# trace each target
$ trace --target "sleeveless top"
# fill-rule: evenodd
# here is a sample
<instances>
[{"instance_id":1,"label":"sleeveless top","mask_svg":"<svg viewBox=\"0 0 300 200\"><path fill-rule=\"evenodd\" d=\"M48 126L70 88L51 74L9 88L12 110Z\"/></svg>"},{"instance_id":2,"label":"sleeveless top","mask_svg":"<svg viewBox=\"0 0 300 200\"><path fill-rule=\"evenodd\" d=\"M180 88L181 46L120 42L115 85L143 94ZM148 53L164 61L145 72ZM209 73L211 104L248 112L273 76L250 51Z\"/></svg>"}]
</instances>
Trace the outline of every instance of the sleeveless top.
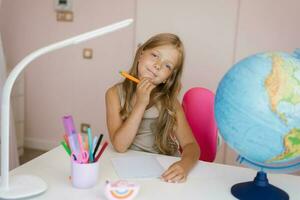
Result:
<instances>
[{"instance_id":1,"label":"sleeveless top","mask_svg":"<svg viewBox=\"0 0 300 200\"><path fill-rule=\"evenodd\" d=\"M153 130L152 126L154 126L159 114L158 108L154 106L153 106L145 110L145 111L136 135L130 147L130 149L135 150L148 152L153 153L160 153L154 147L155 140L155 136L152 130ZM117 87L121 105L121 107L123 107L125 103L125 96L121 84L118 84Z\"/></svg>"}]
</instances>

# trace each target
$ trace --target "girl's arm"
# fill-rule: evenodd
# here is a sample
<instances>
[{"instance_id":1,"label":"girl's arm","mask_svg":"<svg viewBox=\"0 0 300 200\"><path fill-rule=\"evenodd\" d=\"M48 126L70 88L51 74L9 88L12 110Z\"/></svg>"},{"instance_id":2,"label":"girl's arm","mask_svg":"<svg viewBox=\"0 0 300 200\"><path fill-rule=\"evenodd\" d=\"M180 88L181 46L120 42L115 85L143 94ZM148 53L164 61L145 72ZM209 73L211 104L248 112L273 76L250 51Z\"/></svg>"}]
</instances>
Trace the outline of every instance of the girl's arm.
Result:
<instances>
[{"instance_id":1,"label":"girl's arm","mask_svg":"<svg viewBox=\"0 0 300 200\"><path fill-rule=\"evenodd\" d=\"M135 137L137 132L145 110L149 102L150 91L155 87L146 79L142 79L138 85L135 103L134 104L133 109L125 121L122 120L120 114L121 106L117 86L110 88L106 93L106 113L107 125L111 142L115 149L119 152L125 152L129 148L133 141Z\"/></svg>"},{"instance_id":2,"label":"girl's arm","mask_svg":"<svg viewBox=\"0 0 300 200\"><path fill-rule=\"evenodd\" d=\"M180 161L176 162L169 167L164 173L162 177L165 181L176 182L184 182L186 179L187 175L189 172L197 162L199 158L200 154L200 150L198 145L194 137L191 129L185 117L185 115L181 105L180 104L178 100L176 103L176 107L177 127L175 133L175 135L179 142L181 147L182 147L182 156Z\"/></svg>"}]
</instances>

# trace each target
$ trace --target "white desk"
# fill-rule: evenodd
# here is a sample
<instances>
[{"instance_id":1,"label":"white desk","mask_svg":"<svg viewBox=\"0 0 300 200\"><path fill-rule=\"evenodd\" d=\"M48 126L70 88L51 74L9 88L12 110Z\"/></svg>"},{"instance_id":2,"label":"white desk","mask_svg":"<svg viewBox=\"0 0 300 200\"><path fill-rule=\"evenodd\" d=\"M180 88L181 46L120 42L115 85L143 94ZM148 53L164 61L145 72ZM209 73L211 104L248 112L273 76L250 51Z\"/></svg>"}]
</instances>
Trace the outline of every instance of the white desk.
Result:
<instances>
[{"instance_id":1,"label":"white desk","mask_svg":"<svg viewBox=\"0 0 300 200\"><path fill-rule=\"evenodd\" d=\"M186 183L179 184L165 183L158 179L138 180L132 181L141 185L141 189L136 199L143 200L149 200L170 199L175 200L192 199L215 200L228 200L235 199L230 192L230 187L236 183L253 180L257 172L250 169L205 162L200 161L197 165L195 169L191 172ZM66 153L62 147L57 147L43 155L11 171L10 174L33 174L39 176L47 182L48 186L48 190L43 194L34 198L36 200L52 200L61 199L84 200L82 199L95 200L104 199L103 190L105 180L117 180L118 178L113 168L110 158L128 155L134 155L143 154L143 152L129 151L127 153L121 154L115 152L109 146L100 159L100 177L99 182L94 188L88 189L77 189L73 188L69 179L70 169L70 160ZM290 200L300 200L300 195L299 189L300 185L300 176L273 174L268 175L270 183L286 191L290 196ZM179 158L157 155L158 159L165 168Z\"/></svg>"}]
</instances>

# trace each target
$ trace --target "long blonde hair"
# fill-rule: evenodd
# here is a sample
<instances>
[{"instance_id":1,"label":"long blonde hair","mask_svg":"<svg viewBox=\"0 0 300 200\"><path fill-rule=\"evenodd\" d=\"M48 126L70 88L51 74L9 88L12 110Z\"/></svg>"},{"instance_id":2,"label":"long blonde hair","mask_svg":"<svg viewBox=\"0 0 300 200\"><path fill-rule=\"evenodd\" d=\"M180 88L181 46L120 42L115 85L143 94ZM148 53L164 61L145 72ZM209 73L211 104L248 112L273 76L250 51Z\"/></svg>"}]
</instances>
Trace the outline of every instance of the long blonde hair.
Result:
<instances>
[{"instance_id":1,"label":"long blonde hair","mask_svg":"<svg viewBox=\"0 0 300 200\"><path fill-rule=\"evenodd\" d=\"M184 57L184 52L183 45L179 37L173 34L167 33L162 33L152 37L137 49L133 63L129 73L137 78L138 74L138 61L141 54L144 50L152 49L159 46L171 45L177 49L179 57L176 65L172 73L165 83L159 84L156 88L152 90L150 97L150 102L147 108L149 108L154 105L160 108L159 116L156 121L156 126L152 126L153 131L155 136L155 142L154 146L160 153L168 155L173 155L177 150L177 145L173 139L173 134L177 124L176 119L176 115L175 104L181 85L181 79ZM120 112L123 120L127 118L132 109L131 101L136 90L136 84L126 78L122 83L123 90L125 93L125 102Z\"/></svg>"}]
</instances>

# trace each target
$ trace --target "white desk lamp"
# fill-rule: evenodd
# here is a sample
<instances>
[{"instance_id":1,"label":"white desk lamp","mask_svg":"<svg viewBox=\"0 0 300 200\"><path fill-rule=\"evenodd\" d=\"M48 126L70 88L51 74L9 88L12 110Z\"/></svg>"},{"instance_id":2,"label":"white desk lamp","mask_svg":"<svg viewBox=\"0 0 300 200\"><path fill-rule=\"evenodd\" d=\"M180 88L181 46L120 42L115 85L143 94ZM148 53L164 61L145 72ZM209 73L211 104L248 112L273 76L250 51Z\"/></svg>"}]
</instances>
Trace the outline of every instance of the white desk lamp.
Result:
<instances>
[{"instance_id":1,"label":"white desk lamp","mask_svg":"<svg viewBox=\"0 0 300 200\"><path fill-rule=\"evenodd\" d=\"M106 26L102 28L73 37L50 45L39 49L33 52L27 56L16 65L9 75L7 79L4 84L3 88L1 108L1 174L0 195L0 199L14 199L25 198L38 195L42 193L47 190L47 185L41 178L31 175L18 175L12 176L9 182L9 144L10 102L11 91L15 81L19 75L28 65L32 61L38 57L42 55L58 49L83 42L120 29L130 25L133 21L132 19L128 19L123 21Z\"/></svg>"}]
</instances>

